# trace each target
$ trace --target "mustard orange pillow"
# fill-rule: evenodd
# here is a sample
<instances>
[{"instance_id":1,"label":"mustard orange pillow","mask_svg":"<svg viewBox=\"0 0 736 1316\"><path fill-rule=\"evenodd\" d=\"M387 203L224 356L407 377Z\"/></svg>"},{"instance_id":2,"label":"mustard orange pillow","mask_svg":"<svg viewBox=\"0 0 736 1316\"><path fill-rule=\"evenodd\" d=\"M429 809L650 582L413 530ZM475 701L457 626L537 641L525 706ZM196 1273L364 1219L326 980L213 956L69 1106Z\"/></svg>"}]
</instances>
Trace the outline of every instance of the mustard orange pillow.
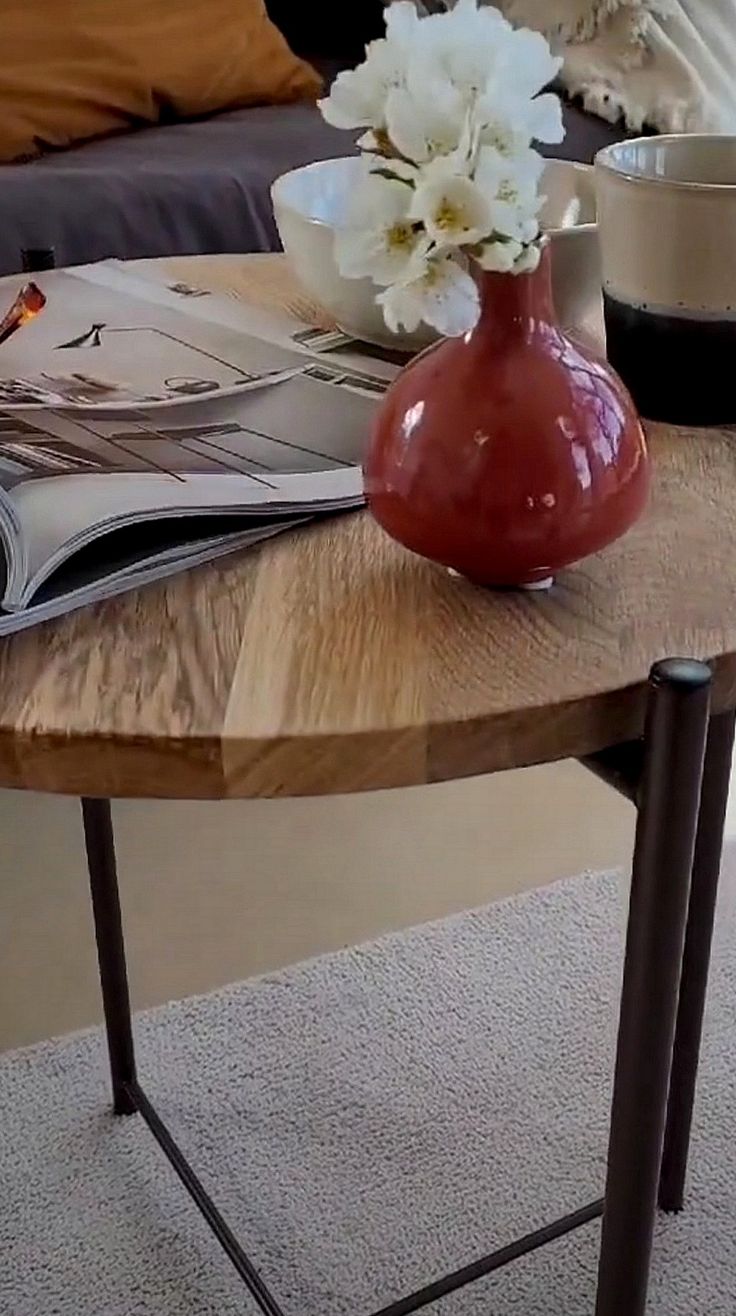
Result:
<instances>
[{"instance_id":1,"label":"mustard orange pillow","mask_svg":"<svg viewBox=\"0 0 736 1316\"><path fill-rule=\"evenodd\" d=\"M30 157L80 141L176 117L194 117L255 104L285 102L316 97L321 81L312 67L297 57L267 15L263 0L0 0L0 163Z\"/></svg>"}]
</instances>

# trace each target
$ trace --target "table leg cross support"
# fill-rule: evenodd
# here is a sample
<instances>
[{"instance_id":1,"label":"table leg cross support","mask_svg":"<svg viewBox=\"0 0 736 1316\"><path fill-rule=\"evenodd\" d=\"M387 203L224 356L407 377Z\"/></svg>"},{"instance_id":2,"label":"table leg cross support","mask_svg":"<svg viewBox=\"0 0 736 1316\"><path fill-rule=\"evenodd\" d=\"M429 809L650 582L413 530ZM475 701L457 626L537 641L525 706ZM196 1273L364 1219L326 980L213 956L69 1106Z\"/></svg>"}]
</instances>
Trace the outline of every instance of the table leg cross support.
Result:
<instances>
[{"instance_id":1,"label":"table leg cross support","mask_svg":"<svg viewBox=\"0 0 736 1316\"><path fill-rule=\"evenodd\" d=\"M260 1308L268 1316L283 1316L282 1310L234 1235L138 1082L135 1080L125 1085L131 1104L142 1116L171 1165Z\"/></svg>"},{"instance_id":2,"label":"table leg cross support","mask_svg":"<svg viewBox=\"0 0 736 1316\"><path fill-rule=\"evenodd\" d=\"M639 804L621 1006L605 1197L555 1221L379 1309L372 1316L407 1316L603 1215L596 1316L644 1316L657 1194L666 1210L681 1207L703 1012L735 714L709 718L710 672L703 664L671 659L653 669L644 745L597 756L586 764ZM137 1079L110 806L109 800L84 798L82 806L115 1111L119 1115L139 1113L265 1316L285 1315L198 1178Z\"/></svg>"}]
</instances>

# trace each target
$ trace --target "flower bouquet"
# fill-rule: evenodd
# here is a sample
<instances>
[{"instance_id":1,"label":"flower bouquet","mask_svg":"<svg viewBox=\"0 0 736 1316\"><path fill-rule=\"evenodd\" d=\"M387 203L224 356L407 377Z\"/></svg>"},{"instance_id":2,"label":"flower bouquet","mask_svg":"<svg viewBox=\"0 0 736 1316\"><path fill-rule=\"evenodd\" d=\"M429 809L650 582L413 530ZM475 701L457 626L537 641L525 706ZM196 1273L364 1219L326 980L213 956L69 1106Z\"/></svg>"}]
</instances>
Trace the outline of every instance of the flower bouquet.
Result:
<instances>
[{"instance_id":1,"label":"flower bouquet","mask_svg":"<svg viewBox=\"0 0 736 1316\"><path fill-rule=\"evenodd\" d=\"M376 297L390 330L414 332L422 320L447 337L461 335L474 327L480 315L480 294L471 268L515 274L533 271L539 260L542 159L532 142L557 143L564 137L559 97L545 90L561 66L544 37L535 31L513 28L497 9L469 0L459 0L451 10L420 17L412 0L399 0L386 11L386 36L369 44L363 64L339 75L319 108L329 123L344 129L365 128L359 140L364 172L351 199L346 225L336 233L336 260L345 277L370 278L380 290Z\"/></svg>"},{"instance_id":2,"label":"flower bouquet","mask_svg":"<svg viewBox=\"0 0 736 1316\"><path fill-rule=\"evenodd\" d=\"M562 140L561 105L547 87L560 67L542 34L512 27L497 10L473 0L459 0L451 10L420 17L414 4L404 0L387 10L386 37L369 45L363 65L339 76L320 108L334 125L360 129L361 171L344 227L336 232L336 258L342 276L372 279L388 327L413 332L423 320L444 336L413 358L396 377L377 410L364 462L366 501L379 524L403 546L482 586L548 588L559 570L614 541L634 523L647 501L648 467L645 441L635 410L621 382L600 358L561 330L553 303L550 246L540 235L542 159L532 143Z\"/></svg>"}]
</instances>

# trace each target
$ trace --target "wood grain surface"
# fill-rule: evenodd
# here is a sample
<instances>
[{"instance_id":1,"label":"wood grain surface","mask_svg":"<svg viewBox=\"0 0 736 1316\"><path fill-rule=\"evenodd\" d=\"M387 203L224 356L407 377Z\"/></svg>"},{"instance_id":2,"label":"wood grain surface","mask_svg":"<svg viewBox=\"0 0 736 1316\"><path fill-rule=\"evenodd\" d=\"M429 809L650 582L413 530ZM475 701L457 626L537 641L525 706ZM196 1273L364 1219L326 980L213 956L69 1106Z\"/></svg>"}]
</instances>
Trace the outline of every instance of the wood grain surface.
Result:
<instances>
[{"instance_id":1,"label":"wood grain surface","mask_svg":"<svg viewBox=\"0 0 736 1316\"><path fill-rule=\"evenodd\" d=\"M362 512L290 534L262 547L0 641L0 785L92 795L201 798L324 794L429 782L579 755L640 733L645 679L652 661L665 655L691 655L715 660L717 707L736 703L736 432L679 430L649 427L656 473L651 507L643 522L621 542L563 574L550 594L494 593L477 589L395 546ZM172 275L255 301L289 307L305 319L320 316L290 278L284 257L192 257L166 262Z\"/></svg>"}]
</instances>

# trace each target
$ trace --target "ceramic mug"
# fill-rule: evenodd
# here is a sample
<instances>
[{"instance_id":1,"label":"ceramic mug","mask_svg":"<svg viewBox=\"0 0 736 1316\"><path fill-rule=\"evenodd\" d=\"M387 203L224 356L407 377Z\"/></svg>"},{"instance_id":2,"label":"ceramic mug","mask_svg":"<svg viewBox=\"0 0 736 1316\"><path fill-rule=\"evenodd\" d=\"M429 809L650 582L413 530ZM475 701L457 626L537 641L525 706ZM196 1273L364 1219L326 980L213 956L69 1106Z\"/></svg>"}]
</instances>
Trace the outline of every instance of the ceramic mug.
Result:
<instances>
[{"instance_id":1,"label":"ceramic mug","mask_svg":"<svg viewBox=\"0 0 736 1316\"><path fill-rule=\"evenodd\" d=\"M603 149L596 157L596 187L608 358L628 387L642 416L680 424L709 425L736 423L736 136L672 135L623 141Z\"/></svg>"}]
</instances>

